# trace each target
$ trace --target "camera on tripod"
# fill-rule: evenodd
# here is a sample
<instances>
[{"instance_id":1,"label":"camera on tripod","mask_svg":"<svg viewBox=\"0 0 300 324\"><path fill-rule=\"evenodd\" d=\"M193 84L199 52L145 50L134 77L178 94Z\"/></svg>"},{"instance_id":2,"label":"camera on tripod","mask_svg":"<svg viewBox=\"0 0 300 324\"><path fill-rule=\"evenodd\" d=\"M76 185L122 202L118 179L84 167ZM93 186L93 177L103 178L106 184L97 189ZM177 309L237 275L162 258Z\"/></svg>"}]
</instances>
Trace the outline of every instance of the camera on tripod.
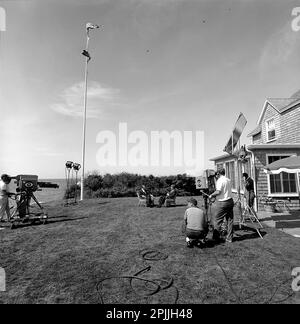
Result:
<instances>
[{"instance_id":1,"label":"camera on tripod","mask_svg":"<svg viewBox=\"0 0 300 324\"><path fill-rule=\"evenodd\" d=\"M24 219L34 222L37 220L41 221L45 223L47 219L47 216L44 212L43 208L35 196L33 192L41 190L40 188L59 188L58 184L54 184L49 182L38 182L38 175L19 175L12 177L17 185L16 192L16 203L17 207L11 218L12 222L12 228L16 226L19 222L23 222ZM33 200L40 209L40 213L34 213L30 211L31 200Z\"/></svg>"},{"instance_id":2,"label":"camera on tripod","mask_svg":"<svg viewBox=\"0 0 300 324\"><path fill-rule=\"evenodd\" d=\"M19 175L15 177L12 178L15 179L16 179L17 188L16 189L17 192L34 192L38 190L38 176L34 175Z\"/></svg>"}]
</instances>

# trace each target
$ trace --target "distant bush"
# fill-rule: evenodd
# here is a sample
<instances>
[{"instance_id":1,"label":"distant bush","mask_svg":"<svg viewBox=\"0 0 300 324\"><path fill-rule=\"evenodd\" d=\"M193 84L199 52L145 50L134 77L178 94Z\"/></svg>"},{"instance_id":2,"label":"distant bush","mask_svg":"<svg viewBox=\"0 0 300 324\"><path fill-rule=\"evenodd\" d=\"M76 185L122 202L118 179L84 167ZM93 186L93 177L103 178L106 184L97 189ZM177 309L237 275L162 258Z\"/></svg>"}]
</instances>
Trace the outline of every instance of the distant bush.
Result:
<instances>
[{"instance_id":1,"label":"distant bush","mask_svg":"<svg viewBox=\"0 0 300 324\"><path fill-rule=\"evenodd\" d=\"M89 175L88 175L84 182L85 196L92 198L106 198L129 197L136 197L136 190L143 185L150 189L155 196L159 196L166 193L170 186L174 184L178 190L178 196L194 196L199 195L199 191L195 189L195 177L190 177L185 174L181 174L174 176L168 176L156 177L152 175L146 176L136 174L126 173L115 174L113 175L109 174L101 175L95 172Z\"/></svg>"}]
</instances>

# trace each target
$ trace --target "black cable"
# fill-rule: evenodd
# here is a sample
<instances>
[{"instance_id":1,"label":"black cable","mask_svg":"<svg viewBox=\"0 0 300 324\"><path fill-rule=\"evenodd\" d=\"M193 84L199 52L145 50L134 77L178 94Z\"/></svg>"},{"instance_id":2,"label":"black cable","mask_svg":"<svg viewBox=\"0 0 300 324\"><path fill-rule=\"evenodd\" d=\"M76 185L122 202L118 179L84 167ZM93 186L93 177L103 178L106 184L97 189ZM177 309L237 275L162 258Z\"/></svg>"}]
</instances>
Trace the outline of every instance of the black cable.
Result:
<instances>
[{"instance_id":1,"label":"black cable","mask_svg":"<svg viewBox=\"0 0 300 324\"><path fill-rule=\"evenodd\" d=\"M222 272L229 287L231 291L235 297L238 303L238 304L242 304L242 302L239 296L235 291L226 273L224 269L218 260L215 254L216 253L212 253L213 256L217 264L221 269Z\"/></svg>"},{"instance_id":2,"label":"black cable","mask_svg":"<svg viewBox=\"0 0 300 324\"><path fill-rule=\"evenodd\" d=\"M155 250L147 250L143 252L142 251L144 250L140 251L140 254L144 260L156 261L168 259L168 255L162 252Z\"/></svg>"},{"instance_id":3,"label":"black cable","mask_svg":"<svg viewBox=\"0 0 300 324\"><path fill-rule=\"evenodd\" d=\"M172 276L169 280L161 278L155 279L147 279L139 277L142 274L151 270L151 266L147 265L146 267L140 270L132 276L112 276L101 279L96 285L96 289L98 293L101 305L105 303L104 302L102 291L102 283L107 280L114 279L128 279L132 290L139 296L143 297L147 297L152 296L163 290L170 288L172 285L175 289L176 293L174 304L176 304L178 300L179 296L179 292L177 288L173 286L174 280ZM143 260L157 261L162 260L166 260L168 257L168 255L162 252L155 250L141 250L140 254ZM151 291L141 294L133 287L132 282L134 280L139 280L145 282L145 288ZM153 287L149 289L149 285Z\"/></svg>"}]
</instances>

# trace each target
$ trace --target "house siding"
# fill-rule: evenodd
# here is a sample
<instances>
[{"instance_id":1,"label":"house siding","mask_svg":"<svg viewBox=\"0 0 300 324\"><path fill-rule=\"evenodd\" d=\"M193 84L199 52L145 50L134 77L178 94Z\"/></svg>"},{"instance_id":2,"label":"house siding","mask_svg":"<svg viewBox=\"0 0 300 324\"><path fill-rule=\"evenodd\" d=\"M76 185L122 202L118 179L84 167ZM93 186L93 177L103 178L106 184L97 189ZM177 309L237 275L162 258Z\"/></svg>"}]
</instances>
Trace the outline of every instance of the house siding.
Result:
<instances>
[{"instance_id":1,"label":"house siding","mask_svg":"<svg viewBox=\"0 0 300 324\"><path fill-rule=\"evenodd\" d=\"M271 143L273 144L280 143L281 135L281 130L280 115L276 110L274 107L269 104L268 104L265 111L261 124L262 128L262 142L258 144L265 143ZM266 125L266 121L273 118L274 119L275 125L275 129L276 139L271 141L268 141L267 136Z\"/></svg>"},{"instance_id":2,"label":"house siding","mask_svg":"<svg viewBox=\"0 0 300 324\"><path fill-rule=\"evenodd\" d=\"M263 167L268 163L267 156L272 154L276 155L280 154L285 155L295 154L300 155L300 149L285 149L269 150L263 149L265 150L260 150L254 151L255 171L255 176L258 204L259 209L263 209L263 205L261 203L259 198L263 195L267 196L269 195L268 182L268 175L264 172ZM288 205L293 209L299 208L299 197L290 197L291 201L292 202ZM286 196L276 196L275 200L281 199L283 200L287 198Z\"/></svg>"},{"instance_id":3,"label":"house siding","mask_svg":"<svg viewBox=\"0 0 300 324\"><path fill-rule=\"evenodd\" d=\"M288 111L287 111L281 115L281 124L280 126L282 131L281 132L280 143L300 143L300 105L299 105L294 108Z\"/></svg>"},{"instance_id":4,"label":"house siding","mask_svg":"<svg viewBox=\"0 0 300 324\"><path fill-rule=\"evenodd\" d=\"M263 142L262 133L260 133L252 137L252 143L255 144L262 144Z\"/></svg>"},{"instance_id":5,"label":"house siding","mask_svg":"<svg viewBox=\"0 0 300 324\"><path fill-rule=\"evenodd\" d=\"M296 106L281 114L272 106L268 103L261 122L262 132L252 137L252 144L266 144L268 143L275 144L300 143L300 103ZM275 125L276 139L272 141L267 141L266 120L274 118Z\"/></svg>"}]
</instances>

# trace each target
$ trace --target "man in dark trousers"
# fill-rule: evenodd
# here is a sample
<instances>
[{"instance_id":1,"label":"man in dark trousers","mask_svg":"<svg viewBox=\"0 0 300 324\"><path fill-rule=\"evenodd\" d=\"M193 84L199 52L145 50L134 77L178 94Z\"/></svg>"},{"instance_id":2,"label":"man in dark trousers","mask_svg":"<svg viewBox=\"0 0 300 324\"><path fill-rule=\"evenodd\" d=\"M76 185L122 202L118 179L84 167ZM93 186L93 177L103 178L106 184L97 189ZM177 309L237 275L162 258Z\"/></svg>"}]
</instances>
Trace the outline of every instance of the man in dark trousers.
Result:
<instances>
[{"instance_id":1,"label":"man in dark trousers","mask_svg":"<svg viewBox=\"0 0 300 324\"><path fill-rule=\"evenodd\" d=\"M205 239L208 232L208 228L205 215L202 209L197 207L197 200L193 198L189 198L187 202L188 202L188 207L185 212L184 217L183 230L186 235L186 243L188 248L192 248L195 244L199 247L204 247L205 243Z\"/></svg>"},{"instance_id":2,"label":"man in dark trousers","mask_svg":"<svg viewBox=\"0 0 300 324\"><path fill-rule=\"evenodd\" d=\"M220 236L222 224L225 218L227 222L227 235L226 242L232 243L233 237L233 224L234 212L233 214L234 202L232 196L232 190L231 181L225 175L225 169L223 168L217 172L218 179L216 185L216 191L209 196L210 199L216 197L217 203L217 208L216 213L214 219L214 224L213 239L218 242L220 242Z\"/></svg>"},{"instance_id":3,"label":"man in dark trousers","mask_svg":"<svg viewBox=\"0 0 300 324\"><path fill-rule=\"evenodd\" d=\"M254 182L252 178L251 179L247 173L243 173L242 175L244 179L245 193L245 197L248 205L252 210L253 208L255 196L254 187Z\"/></svg>"}]
</instances>

